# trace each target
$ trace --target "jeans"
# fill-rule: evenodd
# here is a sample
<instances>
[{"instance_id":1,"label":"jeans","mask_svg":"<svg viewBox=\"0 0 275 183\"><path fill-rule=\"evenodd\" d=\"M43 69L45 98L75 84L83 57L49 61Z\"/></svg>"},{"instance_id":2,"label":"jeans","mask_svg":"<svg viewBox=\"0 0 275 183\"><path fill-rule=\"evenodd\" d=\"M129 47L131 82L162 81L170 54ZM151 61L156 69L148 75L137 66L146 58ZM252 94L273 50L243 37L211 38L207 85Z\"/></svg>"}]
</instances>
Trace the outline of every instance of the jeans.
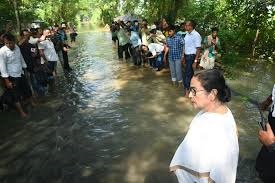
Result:
<instances>
[{"instance_id":1,"label":"jeans","mask_svg":"<svg viewBox=\"0 0 275 183\"><path fill-rule=\"evenodd\" d=\"M192 66L194 62L196 56L195 54L191 54L189 55L185 55L185 60L186 66L185 70L184 85L185 89L188 89L189 91L190 87L190 83L192 78L194 74L194 71Z\"/></svg>"},{"instance_id":2,"label":"jeans","mask_svg":"<svg viewBox=\"0 0 275 183\"><path fill-rule=\"evenodd\" d=\"M57 63L56 61L48 61L48 65L47 65L49 70L52 72L54 72L56 67Z\"/></svg>"},{"instance_id":3,"label":"jeans","mask_svg":"<svg viewBox=\"0 0 275 183\"><path fill-rule=\"evenodd\" d=\"M67 51L62 50L63 60L64 61L63 64L64 64L63 67L65 69L70 69L68 57L68 55Z\"/></svg>"},{"instance_id":4,"label":"jeans","mask_svg":"<svg viewBox=\"0 0 275 183\"><path fill-rule=\"evenodd\" d=\"M160 69L162 67L163 63L163 57L164 57L163 53L159 53L161 54L158 54L156 58L151 59L152 64L153 68L157 68Z\"/></svg>"},{"instance_id":5,"label":"jeans","mask_svg":"<svg viewBox=\"0 0 275 183\"><path fill-rule=\"evenodd\" d=\"M169 59L169 64L170 68L171 76L172 81L175 81L182 82L183 78L182 77L182 64L181 59L175 60L173 60Z\"/></svg>"}]
</instances>

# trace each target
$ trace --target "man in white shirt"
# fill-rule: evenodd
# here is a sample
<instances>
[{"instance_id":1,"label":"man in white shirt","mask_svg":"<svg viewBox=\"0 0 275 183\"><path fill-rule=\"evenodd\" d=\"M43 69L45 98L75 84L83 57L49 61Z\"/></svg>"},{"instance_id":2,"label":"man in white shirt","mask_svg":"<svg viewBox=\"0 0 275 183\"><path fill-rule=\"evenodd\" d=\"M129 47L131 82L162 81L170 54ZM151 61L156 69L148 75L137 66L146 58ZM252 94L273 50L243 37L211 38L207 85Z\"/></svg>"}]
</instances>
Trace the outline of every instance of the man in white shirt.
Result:
<instances>
[{"instance_id":1,"label":"man in white shirt","mask_svg":"<svg viewBox=\"0 0 275 183\"><path fill-rule=\"evenodd\" d=\"M163 63L167 61L166 60L168 52L168 47L161 45L157 43L151 43L147 46L145 45L141 45L141 48L142 52L147 56L145 57L151 61L150 64L156 71L160 71L162 66L163 66ZM152 54L149 57L148 53Z\"/></svg>"},{"instance_id":2,"label":"man in white shirt","mask_svg":"<svg viewBox=\"0 0 275 183\"><path fill-rule=\"evenodd\" d=\"M28 116L27 115L22 108L21 103L20 105L21 98L26 98L30 99L32 95L30 87L24 75L24 71L23 71L27 66L21 54L20 49L15 43L15 36L9 33L8 33L4 35L4 39L5 45L0 50L0 68L1 76L3 79L8 93L8 97L12 99L12 103L14 103L22 118L26 118Z\"/></svg>"},{"instance_id":3,"label":"man in white shirt","mask_svg":"<svg viewBox=\"0 0 275 183\"><path fill-rule=\"evenodd\" d=\"M128 36L130 37L129 41L130 39L131 47L132 59L134 63L134 65L139 65L137 66L141 65L141 57L140 53L139 48L141 44L141 40L137 32L136 32L132 30L128 30Z\"/></svg>"},{"instance_id":4,"label":"man in white shirt","mask_svg":"<svg viewBox=\"0 0 275 183\"><path fill-rule=\"evenodd\" d=\"M185 43L183 61L184 61L186 65L185 70L184 84L185 90L185 97L187 97L189 96L190 88L190 83L191 79L193 76L194 75L193 64L197 65L198 60L201 50L201 43L202 39L200 35L195 29L196 24L195 23L195 22L191 20L186 22L186 26L185 26L188 33L185 35L184 39Z\"/></svg>"},{"instance_id":5,"label":"man in white shirt","mask_svg":"<svg viewBox=\"0 0 275 183\"><path fill-rule=\"evenodd\" d=\"M58 56L55 50L53 42L50 40L50 36L51 34L49 29L45 29L43 30L43 34L42 36L46 39L38 43L38 48L40 53L41 59L41 63L44 64L44 63L47 64L48 67L51 72L51 76L53 80L53 75L55 72L56 65L58 60Z\"/></svg>"}]
</instances>

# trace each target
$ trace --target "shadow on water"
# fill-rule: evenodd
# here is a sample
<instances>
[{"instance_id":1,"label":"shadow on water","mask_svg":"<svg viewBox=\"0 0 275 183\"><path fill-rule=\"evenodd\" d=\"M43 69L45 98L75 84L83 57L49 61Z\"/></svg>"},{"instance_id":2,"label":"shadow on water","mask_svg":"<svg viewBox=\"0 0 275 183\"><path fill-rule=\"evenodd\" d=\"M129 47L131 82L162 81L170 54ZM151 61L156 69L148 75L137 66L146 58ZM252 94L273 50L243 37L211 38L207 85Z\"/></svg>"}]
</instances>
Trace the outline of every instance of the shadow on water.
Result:
<instances>
[{"instance_id":1,"label":"shadow on water","mask_svg":"<svg viewBox=\"0 0 275 183\"><path fill-rule=\"evenodd\" d=\"M28 121L13 120L8 117L11 113L5 114L6 122L1 126L10 125L0 130L13 128L3 135L0 146L0 182L7 183L89 183L93 182L124 183L158 183L177 182L168 169L170 161L177 147L180 143L188 129L189 124L197 111L193 110L190 103L182 98L182 89L171 87L168 73L157 74L146 68L139 69L124 61L117 61L116 49L112 47L109 33L82 33L79 38L79 47L72 51L73 72L58 75L56 92L50 96L46 102L40 105L35 109L30 109L32 116ZM260 146L257 139L257 129L258 111L250 102L240 95L234 95L233 100L230 105L239 127L240 143L240 158L237 182L258 182L254 168L255 159ZM259 100L263 99L262 92L268 95L272 84L267 80L261 81L261 77L256 76L249 69L237 80L228 81L231 87L248 97ZM254 84L247 84L242 82L254 77ZM255 76L259 83L255 84ZM262 77L268 77L267 73Z\"/></svg>"}]
</instances>

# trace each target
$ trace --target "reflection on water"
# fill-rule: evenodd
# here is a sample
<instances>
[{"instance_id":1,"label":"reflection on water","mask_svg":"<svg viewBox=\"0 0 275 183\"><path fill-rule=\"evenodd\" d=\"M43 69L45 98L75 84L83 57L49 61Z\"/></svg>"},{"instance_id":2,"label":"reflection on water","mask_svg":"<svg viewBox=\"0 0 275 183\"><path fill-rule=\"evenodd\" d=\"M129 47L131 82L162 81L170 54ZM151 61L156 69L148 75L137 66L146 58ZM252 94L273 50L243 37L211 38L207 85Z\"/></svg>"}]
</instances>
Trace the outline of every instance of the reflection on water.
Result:
<instances>
[{"instance_id":1,"label":"reflection on water","mask_svg":"<svg viewBox=\"0 0 275 183\"><path fill-rule=\"evenodd\" d=\"M58 80L57 92L46 102L33 112L32 117L26 125L19 125L1 141L0 150L0 182L26 182L30 183L45 182L49 183L54 182L74 183L91 182L108 182L121 183L125 182L138 183L161 183L174 182L174 177L167 171L170 161L177 147L182 140L192 119L197 111L193 110L189 102L183 99L181 90L172 86L169 79L169 73L156 74L147 68L138 69L131 65L116 59L116 50L112 46L110 33L83 33L79 38L79 47L75 53L73 64L74 71L64 76L60 75ZM230 106L239 126L240 158L237 182L258 182L254 169L255 159L260 146L257 137L259 115L257 109L248 99L262 100L270 93L275 77L271 72L275 66L266 66L262 63L255 63L241 73L238 79L229 81L230 86L239 93L234 96Z\"/></svg>"}]
</instances>

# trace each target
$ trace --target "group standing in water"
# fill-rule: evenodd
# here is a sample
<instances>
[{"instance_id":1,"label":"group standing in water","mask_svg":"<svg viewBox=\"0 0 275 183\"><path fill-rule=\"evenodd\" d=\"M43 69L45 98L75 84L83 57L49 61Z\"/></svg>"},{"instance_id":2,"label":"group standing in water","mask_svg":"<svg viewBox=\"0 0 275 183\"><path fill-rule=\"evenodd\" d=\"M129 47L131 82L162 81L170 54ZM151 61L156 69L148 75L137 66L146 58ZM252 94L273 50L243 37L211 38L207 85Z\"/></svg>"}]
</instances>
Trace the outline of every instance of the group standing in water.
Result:
<instances>
[{"instance_id":1,"label":"group standing in water","mask_svg":"<svg viewBox=\"0 0 275 183\"><path fill-rule=\"evenodd\" d=\"M75 28L68 29L67 24L64 22L59 25L55 25L52 27L47 27L43 29L39 28L30 28L22 29L18 39L13 34L11 29L2 30L0 33L0 72L1 76L0 89L0 109L3 110L15 107L22 118L29 117L23 103L31 103L34 107L37 101L43 97L49 92L53 91L54 87L54 83L56 76L56 71L57 61L60 61L65 72L69 72L72 70L69 64L68 52L70 48L67 37L67 33L70 33L71 44L74 44L76 39L77 34Z\"/></svg>"},{"instance_id":2,"label":"group standing in water","mask_svg":"<svg viewBox=\"0 0 275 183\"><path fill-rule=\"evenodd\" d=\"M200 34L195 30L196 24L192 19L181 24L180 27L173 25L169 25L165 19L163 19L158 23L153 24L149 30L147 20L143 20L141 24L137 21L124 23L123 21L113 22L111 26L112 38L113 42L118 45L118 55L119 59L123 59L123 52L125 55L125 59L128 60L132 57L133 64L137 66L147 65L157 72L163 70L161 69L170 67L171 78L173 85L177 85L179 87L184 87L185 97L188 97L190 90L190 85L191 79L194 74L194 69L198 68L203 69L213 69L215 65L215 61L220 45L220 41L218 37L218 28L212 28L212 34L206 37L202 45L202 39ZM184 75L183 77L183 70L182 65L185 64ZM204 48L204 52L201 57L202 46Z\"/></svg>"},{"instance_id":3,"label":"group standing in water","mask_svg":"<svg viewBox=\"0 0 275 183\"><path fill-rule=\"evenodd\" d=\"M172 83L180 87L184 87L184 93L185 97L190 99L194 107L200 111L194 118L184 139L176 151L170 164L170 171L176 174L179 183L234 183L236 180L239 152L238 136L236 124L232 113L226 104L231 100L231 90L227 85L224 77L220 71L213 69L218 52L221 48L221 44L218 35L218 28L214 26L211 30L211 34L207 36L202 40L201 35L195 30L196 26L195 22L191 20L185 22L180 25L180 32L176 26L168 24L164 18L159 24L155 23L149 30L146 20L143 20L140 27L138 21L124 23L120 21L117 23L113 22L111 27L112 39L118 46L118 53L119 59L123 59L123 52L125 52L125 59L128 60L132 57L134 65L149 65L154 71L158 72L169 66ZM275 139L274 135L275 129L275 112L274 108L275 98L275 84L273 92L266 101L262 103L261 109L265 109L271 105L268 121L266 128L259 131L259 139L263 146L257 158L256 169L264 183L275 183ZM202 70L195 73L194 69Z\"/></svg>"}]
</instances>

